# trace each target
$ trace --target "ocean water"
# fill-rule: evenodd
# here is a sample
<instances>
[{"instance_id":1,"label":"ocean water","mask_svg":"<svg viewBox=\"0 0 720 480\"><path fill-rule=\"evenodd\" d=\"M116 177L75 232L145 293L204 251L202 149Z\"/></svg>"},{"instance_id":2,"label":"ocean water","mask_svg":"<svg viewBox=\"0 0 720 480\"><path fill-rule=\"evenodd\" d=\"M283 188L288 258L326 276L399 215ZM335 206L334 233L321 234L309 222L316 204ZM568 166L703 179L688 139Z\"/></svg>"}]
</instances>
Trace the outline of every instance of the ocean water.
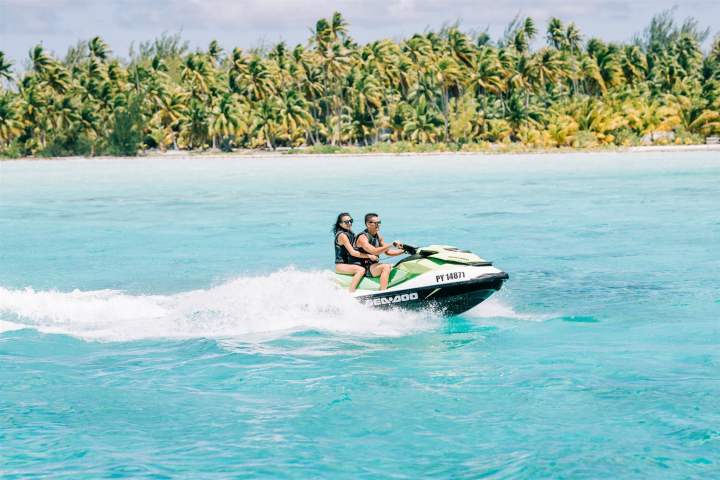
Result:
<instances>
[{"instance_id":1,"label":"ocean water","mask_svg":"<svg viewBox=\"0 0 720 480\"><path fill-rule=\"evenodd\" d=\"M108 159L0 162L0 478L421 478L711 478L720 476L720 152L675 152L514 156L342 157ZM358 232L364 212L378 211L386 239L416 244L445 243L471 249L511 274L504 290L462 317L438 318L430 312L378 312L359 305L332 285L332 221L343 209L352 212Z\"/></svg>"}]
</instances>

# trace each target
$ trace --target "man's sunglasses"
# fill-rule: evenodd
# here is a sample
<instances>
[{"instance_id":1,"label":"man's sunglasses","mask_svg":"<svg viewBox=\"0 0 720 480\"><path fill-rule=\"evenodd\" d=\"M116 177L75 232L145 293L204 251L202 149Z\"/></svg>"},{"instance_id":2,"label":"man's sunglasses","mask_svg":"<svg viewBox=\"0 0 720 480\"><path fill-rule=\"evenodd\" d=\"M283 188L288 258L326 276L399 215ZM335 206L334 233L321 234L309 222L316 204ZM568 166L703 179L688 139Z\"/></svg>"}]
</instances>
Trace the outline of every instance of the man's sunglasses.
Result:
<instances>
[{"instance_id":1,"label":"man's sunglasses","mask_svg":"<svg viewBox=\"0 0 720 480\"><path fill-rule=\"evenodd\" d=\"M380 221L373 221L375 222L370 221L372 222L367 222L368 224L372 224L381 225L382 222Z\"/></svg>"},{"instance_id":2,"label":"man's sunglasses","mask_svg":"<svg viewBox=\"0 0 720 480\"><path fill-rule=\"evenodd\" d=\"M344 224L348 224L352 225L353 224L353 220L351 219L349 220L341 221L340 223Z\"/></svg>"}]
</instances>

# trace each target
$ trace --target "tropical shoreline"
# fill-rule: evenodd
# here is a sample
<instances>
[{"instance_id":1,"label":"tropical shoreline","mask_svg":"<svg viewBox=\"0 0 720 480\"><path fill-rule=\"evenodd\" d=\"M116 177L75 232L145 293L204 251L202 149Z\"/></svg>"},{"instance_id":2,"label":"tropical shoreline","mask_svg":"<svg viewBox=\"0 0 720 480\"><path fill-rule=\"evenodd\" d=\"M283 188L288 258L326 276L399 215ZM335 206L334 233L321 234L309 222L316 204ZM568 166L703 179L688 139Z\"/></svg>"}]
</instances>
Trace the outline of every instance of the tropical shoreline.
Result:
<instances>
[{"instance_id":1,"label":"tropical shoreline","mask_svg":"<svg viewBox=\"0 0 720 480\"><path fill-rule=\"evenodd\" d=\"M697 144L699 145L658 145L585 149L569 148L547 149L501 149L477 151L457 151L453 150L389 152L369 151L349 148L334 152L318 152L307 149L279 150L274 151L245 149L231 152L213 151L148 151L135 156L128 157L118 156L96 156L92 157L84 156L0 158L0 163L7 161L45 161L82 160L107 160L126 159L139 161L152 159L181 160L194 158L257 159L255 158L271 159L286 158L294 156L303 157L354 157L358 156L383 157L398 157L419 156L423 157L442 156L489 156L544 155L587 155L607 153L617 153L634 154L645 153L720 152L720 145Z\"/></svg>"},{"instance_id":2,"label":"tropical shoreline","mask_svg":"<svg viewBox=\"0 0 720 480\"><path fill-rule=\"evenodd\" d=\"M693 18L678 23L670 10L653 17L646 29L630 42L610 42L583 34L574 23L551 17L544 29L529 17L515 17L501 38L449 26L397 40L381 39L362 44L355 41L341 12L318 20L306 43L292 47L281 42L264 49L225 48L214 40L204 49L191 50L181 37L164 35L143 45L127 58L118 56L100 36L80 42L63 56L56 56L40 43L30 49L27 68L15 69L0 50L0 157L133 156L149 151L251 151L284 149L293 153L384 153L464 151L487 153L554 151L565 149L601 150L646 145L698 145L720 135L720 34L706 50L703 45L712 33Z\"/></svg>"}]
</instances>

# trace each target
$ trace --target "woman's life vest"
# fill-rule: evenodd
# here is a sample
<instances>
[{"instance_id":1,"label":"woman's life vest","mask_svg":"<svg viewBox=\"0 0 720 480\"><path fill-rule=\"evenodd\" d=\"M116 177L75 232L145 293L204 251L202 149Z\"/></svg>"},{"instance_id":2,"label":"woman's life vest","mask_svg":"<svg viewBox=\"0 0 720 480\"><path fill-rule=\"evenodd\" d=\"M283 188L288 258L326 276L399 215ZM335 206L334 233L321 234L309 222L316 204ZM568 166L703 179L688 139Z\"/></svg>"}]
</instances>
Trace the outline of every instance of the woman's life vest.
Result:
<instances>
[{"instance_id":1,"label":"woman's life vest","mask_svg":"<svg viewBox=\"0 0 720 480\"><path fill-rule=\"evenodd\" d=\"M351 245L354 245L355 236L352 232L343 229L339 229L335 234L334 240L335 252L335 264L349 264L356 263L357 260L361 260L353 257L345 247L339 243L339 235L344 233L347 237Z\"/></svg>"}]
</instances>

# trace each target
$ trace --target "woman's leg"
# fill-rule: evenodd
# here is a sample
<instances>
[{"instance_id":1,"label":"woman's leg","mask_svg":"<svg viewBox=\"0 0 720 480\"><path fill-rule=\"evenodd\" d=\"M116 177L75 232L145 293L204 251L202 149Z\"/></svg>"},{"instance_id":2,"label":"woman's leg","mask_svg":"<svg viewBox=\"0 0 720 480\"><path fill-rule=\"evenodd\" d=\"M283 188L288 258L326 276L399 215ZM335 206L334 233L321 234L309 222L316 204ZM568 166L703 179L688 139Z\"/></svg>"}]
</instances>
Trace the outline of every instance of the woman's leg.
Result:
<instances>
[{"instance_id":1,"label":"woman's leg","mask_svg":"<svg viewBox=\"0 0 720 480\"><path fill-rule=\"evenodd\" d=\"M336 272L344 274L352 274L353 276L349 289L350 292L354 292L362 279L365 273L365 268L359 265L345 264L336 264Z\"/></svg>"},{"instance_id":2,"label":"woman's leg","mask_svg":"<svg viewBox=\"0 0 720 480\"><path fill-rule=\"evenodd\" d=\"M385 264L378 263L371 265L370 270L371 274L375 277L380 276L380 290L384 290L387 289L390 273L392 268L390 264Z\"/></svg>"}]
</instances>

